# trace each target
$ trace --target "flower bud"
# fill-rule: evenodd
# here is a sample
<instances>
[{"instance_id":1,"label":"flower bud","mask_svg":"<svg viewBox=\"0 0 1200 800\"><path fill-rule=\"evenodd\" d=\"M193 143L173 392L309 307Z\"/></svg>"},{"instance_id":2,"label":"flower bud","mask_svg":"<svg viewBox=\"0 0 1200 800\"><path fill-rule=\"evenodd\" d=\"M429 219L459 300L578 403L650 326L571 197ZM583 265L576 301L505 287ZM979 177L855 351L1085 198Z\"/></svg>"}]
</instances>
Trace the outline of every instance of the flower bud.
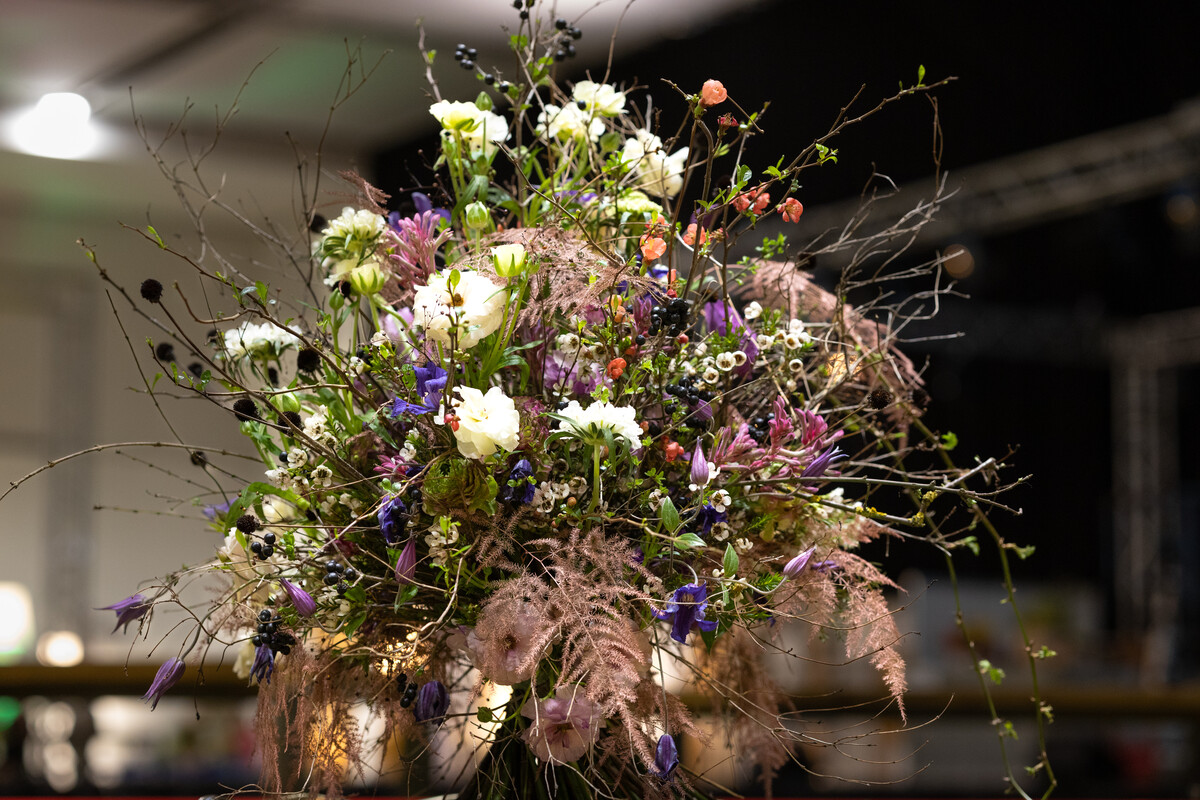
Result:
<instances>
[{"instance_id":1,"label":"flower bud","mask_svg":"<svg viewBox=\"0 0 1200 800\"><path fill-rule=\"evenodd\" d=\"M351 286L356 293L363 296L368 296L378 293L383 287L387 279L387 275L374 260L368 262L351 270L348 276Z\"/></svg>"},{"instance_id":2,"label":"flower bud","mask_svg":"<svg viewBox=\"0 0 1200 800\"><path fill-rule=\"evenodd\" d=\"M492 248L492 252L494 267L498 276L508 278L519 275L524 269L526 265L527 254L523 244L504 244Z\"/></svg>"},{"instance_id":3,"label":"flower bud","mask_svg":"<svg viewBox=\"0 0 1200 800\"><path fill-rule=\"evenodd\" d=\"M312 615L316 609L316 605L315 601L309 593L297 585L286 579L281 579L282 584L298 615L303 617Z\"/></svg>"},{"instance_id":4,"label":"flower bud","mask_svg":"<svg viewBox=\"0 0 1200 800\"><path fill-rule=\"evenodd\" d=\"M296 395L290 392L274 395L271 399L272 404L282 413L291 412L299 412L301 408L300 401Z\"/></svg>"},{"instance_id":5,"label":"flower bud","mask_svg":"<svg viewBox=\"0 0 1200 800\"><path fill-rule=\"evenodd\" d=\"M783 570L784 578L794 578L802 572L808 564L816 550L815 546L800 553L787 562Z\"/></svg>"},{"instance_id":6,"label":"flower bud","mask_svg":"<svg viewBox=\"0 0 1200 800\"><path fill-rule=\"evenodd\" d=\"M691 482L697 486L703 486L707 484L710 478L710 473L708 461L702 449L701 442L697 439L696 447L692 456L690 476Z\"/></svg>"},{"instance_id":7,"label":"flower bud","mask_svg":"<svg viewBox=\"0 0 1200 800\"><path fill-rule=\"evenodd\" d=\"M489 228L492 224L492 219L488 208L481 202L476 201L466 205L464 218L466 227L470 230L479 231Z\"/></svg>"},{"instance_id":8,"label":"flower bud","mask_svg":"<svg viewBox=\"0 0 1200 800\"><path fill-rule=\"evenodd\" d=\"M415 547L415 539L410 537L398 558L395 568L395 575L396 579L399 584L410 584L414 582L416 560Z\"/></svg>"}]
</instances>

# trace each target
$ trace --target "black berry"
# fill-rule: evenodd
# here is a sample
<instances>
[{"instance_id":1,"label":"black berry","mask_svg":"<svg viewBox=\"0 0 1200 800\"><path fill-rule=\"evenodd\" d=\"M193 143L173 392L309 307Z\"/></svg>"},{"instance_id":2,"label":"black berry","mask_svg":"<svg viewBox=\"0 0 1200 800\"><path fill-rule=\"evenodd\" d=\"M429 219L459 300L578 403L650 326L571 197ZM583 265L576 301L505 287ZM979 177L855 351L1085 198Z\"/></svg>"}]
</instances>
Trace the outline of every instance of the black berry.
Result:
<instances>
[{"instance_id":1,"label":"black berry","mask_svg":"<svg viewBox=\"0 0 1200 800\"><path fill-rule=\"evenodd\" d=\"M157 280L152 278L148 278L141 284L140 291L142 297L149 302L154 303L159 303L163 293L163 285Z\"/></svg>"}]
</instances>

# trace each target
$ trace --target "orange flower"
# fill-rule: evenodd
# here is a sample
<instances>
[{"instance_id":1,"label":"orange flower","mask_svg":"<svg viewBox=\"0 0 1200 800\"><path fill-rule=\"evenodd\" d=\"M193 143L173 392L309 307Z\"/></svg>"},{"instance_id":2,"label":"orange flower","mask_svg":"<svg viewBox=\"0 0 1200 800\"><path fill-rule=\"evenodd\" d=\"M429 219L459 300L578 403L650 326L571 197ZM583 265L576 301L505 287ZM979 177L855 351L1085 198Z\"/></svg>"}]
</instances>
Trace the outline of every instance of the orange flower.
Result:
<instances>
[{"instance_id":1,"label":"orange flower","mask_svg":"<svg viewBox=\"0 0 1200 800\"><path fill-rule=\"evenodd\" d=\"M685 453L683 446L673 440L667 439L663 446L667 461L672 462Z\"/></svg>"},{"instance_id":2,"label":"orange flower","mask_svg":"<svg viewBox=\"0 0 1200 800\"><path fill-rule=\"evenodd\" d=\"M744 193L735 198L733 202L736 209L740 212L744 212L750 210L755 214L761 214L767 207L770 203L770 195L766 192L760 189L756 189L749 192Z\"/></svg>"},{"instance_id":3,"label":"orange flower","mask_svg":"<svg viewBox=\"0 0 1200 800\"><path fill-rule=\"evenodd\" d=\"M650 261L654 260L660 257L665 253L666 247L666 242L660 237L647 235L642 237L641 244L641 251L645 260Z\"/></svg>"},{"instance_id":4,"label":"orange flower","mask_svg":"<svg viewBox=\"0 0 1200 800\"><path fill-rule=\"evenodd\" d=\"M689 246L694 246L697 230L697 223L690 223L682 238L685 244ZM706 230L702 228L699 231L700 236L699 240L702 245L707 241L708 236Z\"/></svg>"},{"instance_id":5,"label":"orange flower","mask_svg":"<svg viewBox=\"0 0 1200 800\"><path fill-rule=\"evenodd\" d=\"M627 365L625 359L618 357L609 362L607 369L607 373L612 380L616 380L620 378L624 371Z\"/></svg>"},{"instance_id":6,"label":"orange flower","mask_svg":"<svg viewBox=\"0 0 1200 800\"><path fill-rule=\"evenodd\" d=\"M700 94L700 102L702 106L711 107L723 102L727 99L727 91L721 82L715 79L709 79L704 82Z\"/></svg>"},{"instance_id":7,"label":"orange flower","mask_svg":"<svg viewBox=\"0 0 1200 800\"><path fill-rule=\"evenodd\" d=\"M797 223L804 209L802 204L794 198L787 198L783 203L778 206L778 210L785 221L792 223Z\"/></svg>"}]
</instances>

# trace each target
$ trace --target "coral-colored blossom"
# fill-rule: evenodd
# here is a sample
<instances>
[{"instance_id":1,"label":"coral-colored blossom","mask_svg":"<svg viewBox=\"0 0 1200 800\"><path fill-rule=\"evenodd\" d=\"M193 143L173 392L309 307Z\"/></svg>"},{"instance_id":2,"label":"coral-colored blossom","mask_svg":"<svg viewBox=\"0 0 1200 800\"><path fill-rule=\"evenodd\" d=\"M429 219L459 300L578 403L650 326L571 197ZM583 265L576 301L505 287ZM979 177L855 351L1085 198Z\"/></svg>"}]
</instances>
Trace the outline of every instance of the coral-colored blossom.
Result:
<instances>
[{"instance_id":1,"label":"coral-colored blossom","mask_svg":"<svg viewBox=\"0 0 1200 800\"><path fill-rule=\"evenodd\" d=\"M740 212L745 212L748 210L755 214L760 214L770 205L770 194L760 189L756 189L744 193L735 198L733 202L736 209Z\"/></svg>"},{"instance_id":2,"label":"coral-colored blossom","mask_svg":"<svg viewBox=\"0 0 1200 800\"><path fill-rule=\"evenodd\" d=\"M702 106L711 107L725 101L728 95L726 90L722 83L715 79L709 79L704 82L700 94L700 100Z\"/></svg>"},{"instance_id":3,"label":"coral-colored blossom","mask_svg":"<svg viewBox=\"0 0 1200 800\"><path fill-rule=\"evenodd\" d=\"M626 360L618 357L609 362L607 369L607 373L611 379L616 380L621 377L627 365Z\"/></svg>"},{"instance_id":4,"label":"coral-colored blossom","mask_svg":"<svg viewBox=\"0 0 1200 800\"><path fill-rule=\"evenodd\" d=\"M689 246L694 246L696 241L697 231L698 227L696 223L690 223L682 238L685 244ZM700 244L704 244L707 240L708 236L707 230L699 227L699 240Z\"/></svg>"},{"instance_id":5,"label":"coral-colored blossom","mask_svg":"<svg viewBox=\"0 0 1200 800\"><path fill-rule=\"evenodd\" d=\"M641 251L645 260L650 261L657 259L665 253L666 247L666 242L660 237L647 235L642 237L641 244Z\"/></svg>"},{"instance_id":6,"label":"coral-colored blossom","mask_svg":"<svg viewBox=\"0 0 1200 800\"><path fill-rule=\"evenodd\" d=\"M804 209L802 204L794 198L788 198L778 206L778 210L784 220L790 223L797 223Z\"/></svg>"}]
</instances>

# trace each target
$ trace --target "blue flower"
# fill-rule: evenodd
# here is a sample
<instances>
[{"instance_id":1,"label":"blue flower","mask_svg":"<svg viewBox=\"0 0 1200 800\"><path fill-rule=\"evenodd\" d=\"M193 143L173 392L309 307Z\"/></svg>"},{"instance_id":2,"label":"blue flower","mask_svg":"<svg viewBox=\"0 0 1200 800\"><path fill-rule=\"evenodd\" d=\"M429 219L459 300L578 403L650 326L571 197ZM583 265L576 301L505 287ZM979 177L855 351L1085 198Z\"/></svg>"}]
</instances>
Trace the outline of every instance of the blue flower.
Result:
<instances>
[{"instance_id":1,"label":"blue flower","mask_svg":"<svg viewBox=\"0 0 1200 800\"><path fill-rule=\"evenodd\" d=\"M392 496L383 501L377 514L377 519L386 541L389 546L393 546L398 543L407 526L409 520L406 506L399 496Z\"/></svg>"},{"instance_id":2,"label":"blue flower","mask_svg":"<svg viewBox=\"0 0 1200 800\"><path fill-rule=\"evenodd\" d=\"M821 454L815 458L801 474L801 478L820 478L832 464L839 460L848 457L840 449L835 446L830 446Z\"/></svg>"},{"instance_id":3,"label":"blue flower","mask_svg":"<svg viewBox=\"0 0 1200 800\"><path fill-rule=\"evenodd\" d=\"M151 685L142 699L151 701L151 709L154 710L162 696L179 681L185 670L185 664L181 659L174 657L169 657L159 669Z\"/></svg>"},{"instance_id":4,"label":"blue flower","mask_svg":"<svg viewBox=\"0 0 1200 800\"><path fill-rule=\"evenodd\" d=\"M139 619L149 611L153 604L139 593L128 597L109 606L103 607L96 610L110 610L116 612L117 620L113 633L124 624L126 633L129 623Z\"/></svg>"},{"instance_id":5,"label":"blue flower","mask_svg":"<svg viewBox=\"0 0 1200 800\"><path fill-rule=\"evenodd\" d=\"M405 413L411 413L419 415L433 412L433 408L422 404L409 402L401 398L393 398L390 416L394 419Z\"/></svg>"},{"instance_id":6,"label":"blue flower","mask_svg":"<svg viewBox=\"0 0 1200 800\"><path fill-rule=\"evenodd\" d=\"M414 717L418 722L434 721L440 723L444 717L449 707L449 698L447 690L440 681L434 680L421 685L413 711Z\"/></svg>"},{"instance_id":7,"label":"blue flower","mask_svg":"<svg viewBox=\"0 0 1200 800\"><path fill-rule=\"evenodd\" d=\"M655 610L654 614L657 619L673 621L671 638L681 643L686 643L687 636L694 627L704 632L711 632L717 629L717 622L704 619L707 606L707 589L705 583L699 582L694 584L687 584L676 589L665 610L661 611Z\"/></svg>"},{"instance_id":8,"label":"blue flower","mask_svg":"<svg viewBox=\"0 0 1200 800\"><path fill-rule=\"evenodd\" d=\"M531 463L526 459L520 459L510 472L507 481L500 490L499 499L504 502L515 504L527 504L533 501L535 493L534 485L530 479L533 475Z\"/></svg>"},{"instance_id":9,"label":"blue flower","mask_svg":"<svg viewBox=\"0 0 1200 800\"><path fill-rule=\"evenodd\" d=\"M416 380L416 390L423 399L425 405L436 409L441 402L443 393L446 387L448 379L448 372L434 361L430 361L426 365L414 368Z\"/></svg>"},{"instance_id":10,"label":"blue flower","mask_svg":"<svg viewBox=\"0 0 1200 800\"><path fill-rule=\"evenodd\" d=\"M725 522L728 516L726 512L719 512L710 504L706 504L701 507L694 520L699 526L704 535L708 535L711 531L713 525L719 522Z\"/></svg>"},{"instance_id":11,"label":"blue flower","mask_svg":"<svg viewBox=\"0 0 1200 800\"><path fill-rule=\"evenodd\" d=\"M663 734L657 742L654 769L656 774L665 780L670 778L673 771L677 766L679 762L677 747L673 737L668 734Z\"/></svg>"},{"instance_id":12,"label":"blue flower","mask_svg":"<svg viewBox=\"0 0 1200 800\"><path fill-rule=\"evenodd\" d=\"M264 678L269 685L274 668L274 652L268 644L263 644L256 647L255 656L251 669L251 674L260 685L264 682Z\"/></svg>"}]
</instances>

